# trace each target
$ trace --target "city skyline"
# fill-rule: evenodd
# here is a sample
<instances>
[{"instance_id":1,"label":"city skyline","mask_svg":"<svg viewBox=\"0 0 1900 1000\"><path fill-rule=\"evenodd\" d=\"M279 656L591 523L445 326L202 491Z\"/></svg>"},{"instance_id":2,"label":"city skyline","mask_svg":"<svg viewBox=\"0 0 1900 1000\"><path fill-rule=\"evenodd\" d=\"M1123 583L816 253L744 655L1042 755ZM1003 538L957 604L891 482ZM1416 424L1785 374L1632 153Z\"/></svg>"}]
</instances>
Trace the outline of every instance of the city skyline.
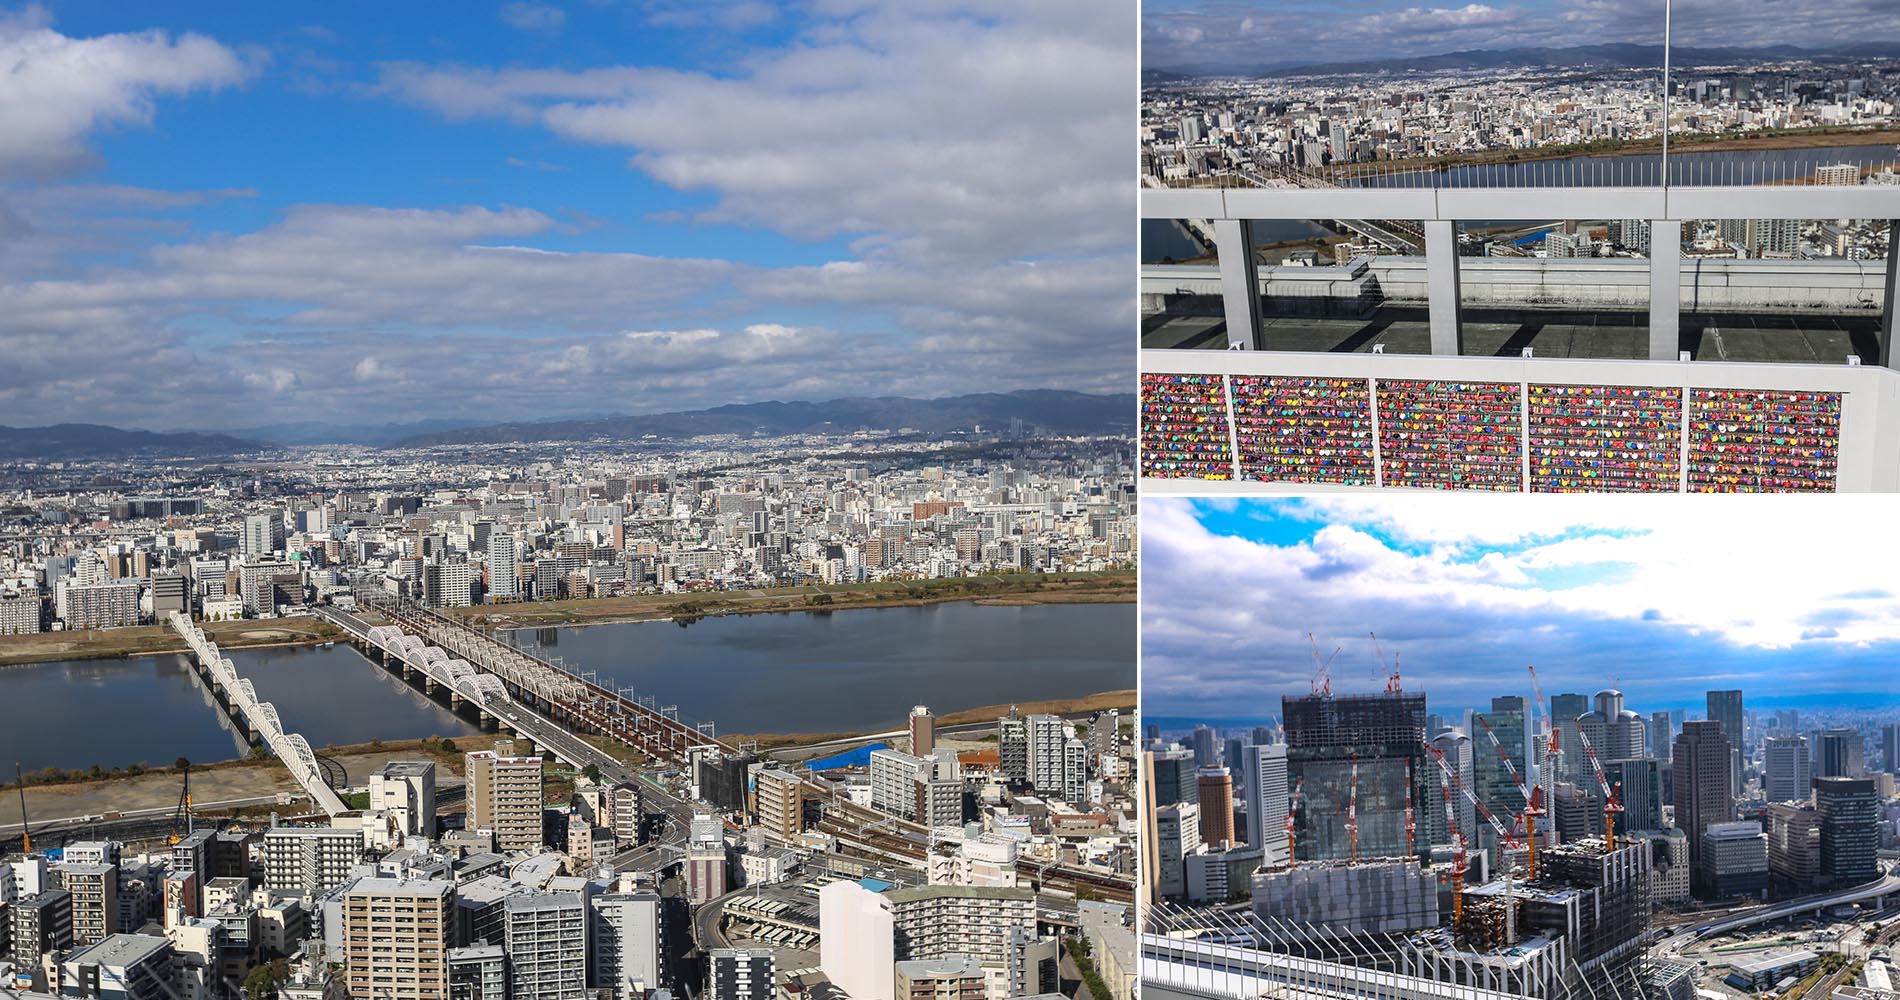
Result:
<instances>
[{"instance_id":1,"label":"city skyline","mask_svg":"<svg viewBox=\"0 0 1900 1000\"><path fill-rule=\"evenodd\" d=\"M1481 514L1448 497L1409 497L1400 505L1317 498L1254 503L1149 497L1143 517L1143 707L1150 722L1188 719L1235 724L1278 718L1280 696L1307 694L1315 670L1307 632L1315 633L1322 658L1342 646L1330 674L1335 693L1379 691L1385 683L1368 632L1376 630L1388 663L1401 656L1404 687L1428 693L1434 713L1487 705L1494 695L1531 693L1526 664L1536 664L1545 695L1620 686L1642 711L1699 705L1708 689L1743 688L1751 706L1823 705L1883 691L1880 669L1900 647L1900 601L1889 586L1892 545L1853 536L1850 517L1807 526L1806 532L1750 536L1748 552L1723 553L1720 539L1799 513L1799 505L1770 504L1751 510L1685 512L1637 504L1548 497L1529 505L1495 501ZM1665 656L1666 679L1652 666Z\"/></svg>"},{"instance_id":2,"label":"city skyline","mask_svg":"<svg viewBox=\"0 0 1900 1000\"><path fill-rule=\"evenodd\" d=\"M1623 44L1661 46L1664 32L1664 0L1538 0L1420 3L1416 0L1375 0L1344 16L1336 6L1293 0L1150 0L1142 10L1143 68L1170 71L1233 72L1329 63L1426 56L1465 51ZM1834 50L1852 38L1856 44L1900 41L1900 13L1878 0L1821 3L1816 0L1675 0L1672 43L1679 47L1799 47ZM1298 38L1297 47L1275 44Z\"/></svg>"},{"instance_id":3,"label":"city skyline","mask_svg":"<svg viewBox=\"0 0 1900 1000\"><path fill-rule=\"evenodd\" d=\"M523 419L663 411L738 402L1050 387L1106 392L1126 385L1127 358L1100 347L1129 316L1120 267L1132 242L1131 195L1114 151L1135 117L1126 87L1134 17L1082 17L1080 3L1025 10L972 1L917 10L840 2L812 8L654 3L630 10L509 3L447 21L420 7L370 17L345 7L302 25L206 3L152 12L55 4L0 7L0 57L19 66L0 110L19 125L0 140L0 342L17 361L0 380L0 401L30 425L75 420L162 429L223 430L255 425L261 412L380 423L434 418Z\"/></svg>"}]
</instances>

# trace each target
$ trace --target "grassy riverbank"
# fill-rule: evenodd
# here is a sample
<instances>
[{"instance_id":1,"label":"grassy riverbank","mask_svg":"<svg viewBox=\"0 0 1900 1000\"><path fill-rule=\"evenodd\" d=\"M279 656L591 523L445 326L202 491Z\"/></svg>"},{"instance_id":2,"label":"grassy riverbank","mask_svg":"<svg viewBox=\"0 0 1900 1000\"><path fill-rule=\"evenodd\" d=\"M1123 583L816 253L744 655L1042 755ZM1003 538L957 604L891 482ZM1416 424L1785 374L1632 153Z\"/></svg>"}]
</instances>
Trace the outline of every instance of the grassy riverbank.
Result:
<instances>
[{"instance_id":1,"label":"grassy riverbank","mask_svg":"<svg viewBox=\"0 0 1900 1000\"><path fill-rule=\"evenodd\" d=\"M1092 573L1034 574L1027 573L926 580L890 581L871 583L529 602L450 609L446 612L491 628L542 627L685 619L724 615L803 611L833 611L853 608L914 606L955 601L1002 605L1133 602L1136 595L1136 576L1133 570Z\"/></svg>"},{"instance_id":2,"label":"grassy riverbank","mask_svg":"<svg viewBox=\"0 0 1900 1000\"><path fill-rule=\"evenodd\" d=\"M186 648L177 634L164 624L123 628L40 633L32 635L0 636L0 666L71 660L114 658L185 652ZM225 649L285 645L303 645L342 639L345 633L329 622L313 616L205 623L198 623L214 642Z\"/></svg>"}]
</instances>

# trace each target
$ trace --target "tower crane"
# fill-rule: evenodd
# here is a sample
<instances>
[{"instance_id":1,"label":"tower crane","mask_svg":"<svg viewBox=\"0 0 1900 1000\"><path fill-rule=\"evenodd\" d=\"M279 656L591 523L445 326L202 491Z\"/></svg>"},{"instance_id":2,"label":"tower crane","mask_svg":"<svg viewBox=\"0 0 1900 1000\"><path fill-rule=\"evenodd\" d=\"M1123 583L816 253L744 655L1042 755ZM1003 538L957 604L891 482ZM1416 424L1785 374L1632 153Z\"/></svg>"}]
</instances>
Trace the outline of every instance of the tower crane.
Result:
<instances>
[{"instance_id":1,"label":"tower crane","mask_svg":"<svg viewBox=\"0 0 1900 1000\"><path fill-rule=\"evenodd\" d=\"M1446 761L1442 750L1425 740L1425 749L1442 771L1449 776L1464 796L1474 807L1474 811L1490 825L1496 835L1500 850L1507 853L1521 845L1512 832L1506 829L1493 813L1475 796L1456 771L1452 769ZM1515 888L1508 863L1501 861L1499 867L1505 883L1506 913L1506 939L1509 944L1515 944Z\"/></svg>"},{"instance_id":2,"label":"tower crane","mask_svg":"<svg viewBox=\"0 0 1900 1000\"><path fill-rule=\"evenodd\" d=\"M1400 665L1399 654L1395 652L1393 668L1388 669L1385 665L1382 648L1377 640L1376 633L1369 632L1374 644L1381 668L1386 676L1385 694L1396 694L1402 692L1401 669Z\"/></svg>"},{"instance_id":3,"label":"tower crane","mask_svg":"<svg viewBox=\"0 0 1900 1000\"><path fill-rule=\"evenodd\" d=\"M1542 801L1535 815L1544 815L1543 802L1553 802L1555 776L1564 755L1561 747L1560 728L1548 711L1547 704L1533 665L1527 665L1535 697L1538 716L1545 728L1547 742L1544 761L1539 774L1539 789ZM1551 837L1551 844L1555 843L1554 829L1547 828L1547 832ZM1537 834L1533 826L1529 833L1534 841Z\"/></svg>"},{"instance_id":4,"label":"tower crane","mask_svg":"<svg viewBox=\"0 0 1900 1000\"><path fill-rule=\"evenodd\" d=\"M1606 843L1610 851L1616 850L1615 824L1615 815L1625 812L1625 808L1619 800L1618 791L1620 783L1614 788L1610 785L1600 761L1585 731L1579 721L1577 728L1581 742L1604 797L1603 807Z\"/></svg>"},{"instance_id":5,"label":"tower crane","mask_svg":"<svg viewBox=\"0 0 1900 1000\"><path fill-rule=\"evenodd\" d=\"M1314 635L1309 632L1309 642L1312 647L1312 653L1316 668L1316 672L1312 681L1312 693L1318 695L1331 696L1329 669L1332 662L1344 646L1337 646L1331 655L1322 663L1319 657L1319 653Z\"/></svg>"},{"instance_id":6,"label":"tower crane","mask_svg":"<svg viewBox=\"0 0 1900 1000\"><path fill-rule=\"evenodd\" d=\"M1453 857L1451 870L1452 882L1451 886L1453 910L1452 931L1455 938L1462 928L1463 896L1464 881L1469 869L1465 836L1458 822L1451 798L1450 769L1441 766L1439 781L1446 820L1453 844Z\"/></svg>"}]
</instances>

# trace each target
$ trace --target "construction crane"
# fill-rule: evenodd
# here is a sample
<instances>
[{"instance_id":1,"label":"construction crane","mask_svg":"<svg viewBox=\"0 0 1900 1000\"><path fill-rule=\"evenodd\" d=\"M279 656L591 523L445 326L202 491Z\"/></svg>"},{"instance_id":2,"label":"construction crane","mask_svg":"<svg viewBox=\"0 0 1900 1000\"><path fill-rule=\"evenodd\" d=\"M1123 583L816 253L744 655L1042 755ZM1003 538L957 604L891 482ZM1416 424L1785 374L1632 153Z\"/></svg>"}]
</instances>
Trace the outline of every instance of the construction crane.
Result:
<instances>
[{"instance_id":1,"label":"construction crane","mask_svg":"<svg viewBox=\"0 0 1900 1000\"><path fill-rule=\"evenodd\" d=\"M1544 815L1543 802L1553 802L1555 776L1564 755L1561 747L1560 728L1548 712L1547 704L1533 665L1527 665L1536 701L1537 714L1545 729L1547 742L1544 761L1539 773L1539 789L1541 797L1536 815ZM1531 839L1536 840L1536 830L1533 826L1530 831ZM1555 843L1554 830L1546 828L1552 838L1551 843Z\"/></svg>"},{"instance_id":2,"label":"construction crane","mask_svg":"<svg viewBox=\"0 0 1900 1000\"><path fill-rule=\"evenodd\" d=\"M1333 660L1344 646L1337 647L1325 661L1321 662L1315 636L1309 632L1309 642L1312 647L1312 653L1316 668L1316 672L1312 680L1312 694L1331 697L1329 669Z\"/></svg>"},{"instance_id":3,"label":"construction crane","mask_svg":"<svg viewBox=\"0 0 1900 1000\"><path fill-rule=\"evenodd\" d=\"M1525 804L1521 811L1527 835L1527 879L1536 880L1536 841L1534 817L1543 813L1538 797L1527 785L1516 768L1508 752L1502 745L1494 730L1482 714L1474 714L1492 746L1512 779Z\"/></svg>"},{"instance_id":4,"label":"construction crane","mask_svg":"<svg viewBox=\"0 0 1900 1000\"><path fill-rule=\"evenodd\" d=\"M16 760L16 785L19 791L21 814L21 822L23 846L23 854L31 855L32 851L25 796L24 791L25 786L21 765Z\"/></svg>"},{"instance_id":5,"label":"construction crane","mask_svg":"<svg viewBox=\"0 0 1900 1000\"><path fill-rule=\"evenodd\" d=\"M1507 853L1521 845L1512 831L1506 829L1493 813L1475 796L1459 774L1449 766L1441 749L1425 741L1426 751L1472 805L1475 813L1486 821L1493 829L1501 852ZM1515 944L1515 888L1508 864L1501 859L1499 866L1505 885L1506 913L1506 943ZM1460 904L1455 900L1454 910L1460 910Z\"/></svg>"},{"instance_id":6,"label":"construction crane","mask_svg":"<svg viewBox=\"0 0 1900 1000\"><path fill-rule=\"evenodd\" d=\"M1295 786L1289 800L1289 808L1284 821L1284 827L1287 841L1288 861L1288 869L1294 868L1295 858L1295 814L1300 802L1304 780L1303 776L1296 781Z\"/></svg>"},{"instance_id":7,"label":"construction crane","mask_svg":"<svg viewBox=\"0 0 1900 1000\"><path fill-rule=\"evenodd\" d=\"M1455 938L1462 928L1463 906L1463 885L1469 869L1465 836L1457 820L1451 797L1450 770L1441 766L1439 781L1447 825L1453 844L1453 856L1451 872L1451 882L1453 910L1452 931Z\"/></svg>"},{"instance_id":8,"label":"construction crane","mask_svg":"<svg viewBox=\"0 0 1900 1000\"><path fill-rule=\"evenodd\" d=\"M190 761L180 757L177 764L182 773L183 784L179 801L172 820L172 829L167 838L167 846L175 846L191 833L192 815L192 799L189 786ZM184 835L179 833L181 825L184 829Z\"/></svg>"},{"instance_id":9,"label":"construction crane","mask_svg":"<svg viewBox=\"0 0 1900 1000\"><path fill-rule=\"evenodd\" d=\"M1358 851L1357 791L1359 780L1358 758L1356 752L1352 758L1348 811L1346 824L1348 830L1350 847L1349 864L1356 864Z\"/></svg>"},{"instance_id":10,"label":"construction crane","mask_svg":"<svg viewBox=\"0 0 1900 1000\"><path fill-rule=\"evenodd\" d=\"M1397 694L1402 692L1399 654L1395 652L1393 668L1386 668L1382 649L1377 639L1376 633L1369 632L1375 647L1381 669L1385 673L1386 681L1385 694Z\"/></svg>"},{"instance_id":11,"label":"construction crane","mask_svg":"<svg viewBox=\"0 0 1900 1000\"><path fill-rule=\"evenodd\" d=\"M1604 798L1603 808L1606 844L1610 851L1616 850L1615 824L1615 815L1625 811L1625 807L1620 803L1617 791L1620 787L1620 783L1614 788L1610 785L1600 761L1579 720L1577 728L1581 742L1595 775Z\"/></svg>"}]
</instances>

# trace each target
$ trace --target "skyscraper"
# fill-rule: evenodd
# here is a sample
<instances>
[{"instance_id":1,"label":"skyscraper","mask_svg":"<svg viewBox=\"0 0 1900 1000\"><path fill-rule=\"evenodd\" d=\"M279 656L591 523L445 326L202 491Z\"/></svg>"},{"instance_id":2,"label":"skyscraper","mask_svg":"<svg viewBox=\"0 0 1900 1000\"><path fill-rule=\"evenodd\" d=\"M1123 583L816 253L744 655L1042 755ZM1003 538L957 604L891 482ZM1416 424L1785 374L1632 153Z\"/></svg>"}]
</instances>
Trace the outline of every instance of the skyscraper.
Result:
<instances>
[{"instance_id":1,"label":"skyscraper","mask_svg":"<svg viewBox=\"0 0 1900 1000\"><path fill-rule=\"evenodd\" d=\"M256 562L269 559L272 554L282 550L285 544L283 516L280 511L272 510L261 513L248 515L244 518L240 546L240 554L246 562Z\"/></svg>"},{"instance_id":2,"label":"skyscraper","mask_svg":"<svg viewBox=\"0 0 1900 1000\"><path fill-rule=\"evenodd\" d=\"M1763 793L1768 802L1805 801L1809 796L1811 775L1808 742L1800 736L1770 736L1764 742L1764 760Z\"/></svg>"},{"instance_id":3,"label":"skyscraper","mask_svg":"<svg viewBox=\"0 0 1900 1000\"><path fill-rule=\"evenodd\" d=\"M934 751L934 717L926 706L918 705L913 708L908 720L911 753L917 756L930 756Z\"/></svg>"},{"instance_id":4,"label":"skyscraper","mask_svg":"<svg viewBox=\"0 0 1900 1000\"><path fill-rule=\"evenodd\" d=\"M514 535L504 527L490 534L487 549L487 598L490 602L512 600L519 596L516 569L517 556Z\"/></svg>"},{"instance_id":5,"label":"skyscraper","mask_svg":"<svg viewBox=\"0 0 1900 1000\"><path fill-rule=\"evenodd\" d=\"M1437 802L1427 800L1419 826L1431 845L1444 846L1452 844L1451 823L1455 820L1458 830L1475 846L1478 837L1475 808L1470 800L1454 793L1450 801L1451 819L1446 816L1446 804L1441 796ZM1462 729L1448 728L1433 737L1431 742L1444 756L1446 764L1469 786L1476 786L1475 763L1477 755L1471 739Z\"/></svg>"},{"instance_id":6,"label":"skyscraper","mask_svg":"<svg viewBox=\"0 0 1900 1000\"><path fill-rule=\"evenodd\" d=\"M1738 794L1742 788L1741 756L1746 753L1743 701L1743 693L1739 690L1713 690L1706 693L1707 718L1720 724L1732 750L1731 769L1731 782L1733 791Z\"/></svg>"},{"instance_id":7,"label":"skyscraper","mask_svg":"<svg viewBox=\"0 0 1900 1000\"><path fill-rule=\"evenodd\" d=\"M1234 815L1231 774L1228 768L1218 765L1198 768L1197 781L1201 811L1201 834L1203 842L1213 846L1232 845L1234 841Z\"/></svg>"},{"instance_id":8,"label":"skyscraper","mask_svg":"<svg viewBox=\"0 0 1900 1000\"><path fill-rule=\"evenodd\" d=\"M466 796L469 828L494 830L496 851L535 850L542 846L544 837L543 762L539 756L515 756L513 740L495 743L495 750L465 753Z\"/></svg>"},{"instance_id":9,"label":"skyscraper","mask_svg":"<svg viewBox=\"0 0 1900 1000\"><path fill-rule=\"evenodd\" d=\"M1900 774L1900 723L1891 722L1882 724L1881 729L1882 769L1891 774Z\"/></svg>"},{"instance_id":10,"label":"skyscraper","mask_svg":"<svg viewBox=\"0 0 1900 1000\"><path fill-rule=\"evenodd\" d=\"M1589 710L1588 697L1575 693L1560 693L1550 697L1550 725L1558 730L1563 755L1557 779L1580 785L1583 775L1589 769L1587 759L1583 753L1576 737L1576 720Z\"/></svg>"},{"instance_id":11,"label":"skyscraper","mask_svg":"<svg viewBox=\"0 0 1900 1000\"><path fill-rule=\"evenodd\" d=\"M1697 720L1684 723L1674 747L1673 794L1676 825L1688 836L1692 867L1699 875L1704 869L1702 854L1705 832L1713 825L1733 819L1733 795L1731 783L1731 746L1718 720Z\"/></svg>"},{"instance_id":12,"label":"skyscraper","mask_svg":"<svg viewBox=\"0 0 1900 1000\"><path fill-rule=\"evenodd\" d=\"M1182 802L1198 802L1198 791L1194 778L1195 767L1193 751L1183 748L1156 751L1152 753L1154 773L1154 796L1157 807Z\"/></svg>"},{"instance_id":13,"label":"skyscraper","mask_svg":"<svg viewBox=\"0 0 1900 1000\"><path fill-rule=\"evenodd\" d=\"M1404 823L1408 799L1415 807L1427 802L1428 774L1424 737L1426 695L1421 692L1394 692L1382 694L1283 696L1289 783L1304 784L1294 820L1299 861L1350 857L1352 847L1346 824L1349 810L1356 803L1359 857L1405 857L1408 841ZM1414 842L1416 852L1426 850Z\"/></svg>"},{"instance_id":14,"label":"skyscraper","mask_svg":"<svg viewBox=\"0 0 1900 1000\"><path fill-rule=\"evenodd\" d=\"M1195 727L1192 733L1192 748L1194 752L1196 767L1202 767L1221 763L1216 734L1212 728L1203 724Z\"/></svg>"},{"instance_id":15,"label":"skyscraper","mask_svg":"<svg viewBox=\"0 0 1900 1000\"><path fill-rule=\"evenodd\" d=\"M1833 885L1852 885L1872 880L1879 875L1878 860L1880 799L1874 781L1868 778L1820 777L1813 780L1815 808L1821 820L1820 876Z\"/></svg>"},{"instance_id":16,"label":"skyscraper","mask_svg":"<svg viewBox=\"0 0 1900 1000\"><path fill-rule=\"evenodd\" d=\"M447 964L455 886L451 880L359 879L344 894L341 908L346 987L353 1000L439 1000L448 993Z\"/></svg>"},{"instance_id":17,"label":"skyscraper","mask_svg":"<svg viewBox=\"0 0 1900 1000\"><path fill-rule=\"evenodd\" d=\"M1811 749L1814 777L1863 777L1865 772L1863 739L1855 729L1844 727L1836 727L1817 731L1814 735L1814 745Z\"/></svg>"},{"instance_id":18,"label":"skyscraper","mask_svg":"<svg viewBox=\"0 0 1900 1000\"><path fill-rule=\"evenodd\" d=\"M1288 810L1289 788L1287 780L1286 746L1279 744L1255 744L1243 748L1243 777L1246 787L1248 837L1246 842L1250 847L1263 848L1270 844L1283 846L1285 838L1284 823Z\"/></svg>"},{"instance_id":19,"label":"skyscraper","mask_svg":"<svg viewBox=\"0 0 1900 1000\"><path fill-rule=\"evenodd\" d=\"M1532 773L1528 761L1529 731L1527 700L1521 696L1493 697L1490 711L1473 713L1470 739L1464 748L1470 757L1463 775L1473 780L1473 793L1494 814L1506 820L1521 813L1527 802L1497 750L1501 746L1522 779L1529 781ZM1493 834L1466 825L1460 827L1475 848L1480 842L1488 844ZM1445 824L1440 814L1435 821L1440 827ZM1491 734L1496 734L1497 746L1491 744Z\"/></svg>"}]
</instances>

